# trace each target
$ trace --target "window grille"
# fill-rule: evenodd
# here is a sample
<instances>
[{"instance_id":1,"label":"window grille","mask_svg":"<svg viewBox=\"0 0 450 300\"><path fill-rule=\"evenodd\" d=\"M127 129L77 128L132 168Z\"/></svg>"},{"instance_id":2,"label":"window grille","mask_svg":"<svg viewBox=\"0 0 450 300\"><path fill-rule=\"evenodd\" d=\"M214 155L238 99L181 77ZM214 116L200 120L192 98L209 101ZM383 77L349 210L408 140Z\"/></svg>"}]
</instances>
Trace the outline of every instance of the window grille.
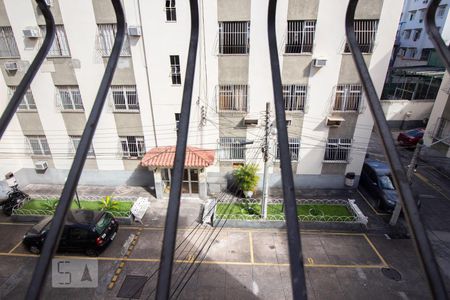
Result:
<instances>
[{"instance_id":1,"label":"window grille","mask_svg":"<svg viewBox=\"0 0 450 300\"><path fill-rule=\"evenodd\" d=\"M414 58L417 52L417 49L415 48L407 48L406 52L405 57L410 58Z\"/></svg>"},{"instance_id":2,"label":"window grille","mask_svg":"<svg viewBox=\"0 0 450 300\"><path fill-rule=\"evenodd\" d=\"M420 39L421 34L422 30L423 29L416 29L414 32L412 40L414 41L418 41L416 40Z\"/></svg>"},{"instance_id":3,"label":"window grille","mask_svg":"<svg viewBox=\"0 0 450 300\"><path fill-rule=\"evenodd\" d=\"M422 23L425 16L426 10L427 9L422 9L420 10L419 11L419 23Z\"/></svg>"},{"instance_id":4,"label":"window grille","mask_svg":"<svg viewBox=\"0 0 450 300\"><path fill-rule=\"evenodd\" d=\"M136 90L136 86L130 86L111 86L111 91L114 111L139 111L139 106L137 94Z\"/></svg>"},{"instance_id":5,"label":"window grille","mask_svg":"<svg viewBox=\"0 0 450 300\"><path fill-rule=\"evenodd\" d=\"M448 144L449 146L450 144L450 120L443 118L439 118L437 124L434 134L434 138L439 140L446 139L441 142Z\"/></svg>"},{"instance_id":6,"label":"window grille","mask_svg":"<svg viewBox=\"0 0 450 300\"><path fill-rule=\"evenodd\" d=\"M125 158L136 158L143 157L145 153L145 149L144 138L141 136L127 136L123 137L120 137L120 141L122 153L122 157Z\"/></svg>"},{"instance_id":7,"label":"window grille","mask_svg":"<svg viewBox=\"0 0 450 300\"><path fill-rule=\"evenodd\" d=\"M358 111L361 103L362 95L362 86L359 84L341 84L337 85L335 95L335 100L333 108L334 111Z\"/></svg>"},{"instance_id":8,"label":"window grille","mask_svg":"<svg viewBox=\"0 0 450 300\"><path fill-rule=\"evenodd\" d=\"M431 54L434 50L433 48L423 48L420 56L420 60L428 60L428 58L429 58Z\"/></svg>"},{"instance_id":9,"label":"window grille","mask_svg":"<svg viewBox=\"0 0 450 300\"><path fill-rule=\"evenodd\" d=\"M62 110L84 110L84 109L80 92L78 86L56 86L57 106Z\"/></svg>"},{"instance_id":10,"label":"window grille","mask_svg":"<svg viewBox=\"0 0 450 300\"><path fill-rule=\"evenodd\" d=\"M377 29L378 24L378 20L354 20L354 24L356 39L361 52L366 53L371 53L373 50ZM347 43L346 44L344 52L347 53L351 53Z\"/></svg>"},{"instance_id":11,"label":"window grille","mask_svg":"<svg viewBox=\"0 0 450 300\"><path fill-rule=\"evenodd\" d=\"M79 145L81 138L81 136L69 136L71 140L71 147L70 149L72 154L75 154ZM95 157L95 153L91 143L87 157L90 158L91 158Z\"/></svg>"},{"instance_id":12,"label":"window grille","mask_svg":"<svg viewBox=\"0 0 450 300\"><path fill-rule=\"evenodd\" d=\"M352 140L347 138L330 138L327 143L326 148L324 160L326 161L347 162L348 162L348 159L351 148Z\"/></svg>"},{"instance_id":13,"label":"window grille","mask_svg":"<svg viewBox=\"0 0 450 300\"><path fill-rule=\"evenodd\" d=\"M45 136L35 135L37 136L26 136L29 145L32 153L34 155L51 155L51 152L47 141Z\"/></svg>"},{"instance_id":14,"label":"window grille","mask_svg":"<svg viewBox=\"0 0 450 300\"><path fill-rule=\"evenodd\" d=\"M222 112L229 111L233 111L246 112L248 107L248 85L220 85L218 93L219 93L219 111Z\"/></svg>"},{"instance_id":15,"label":"window grille","mask_svg":"<svg viewBox=\"0 0 450 300\"><path fill-rule=\"evenodd\" d=\"M31 89L28 89L21 101L18 108L19 111L23 111L36 110L37 108L34 99ZM11 98L16 89L16 86L9 86L9 94Z\"/></svg>"},{"instance_id":16,"label":"window grille","mask_svg":"<svg viewBox=\"0 0 450 300\"><path fill-rule=\"evenodd\" d=\"M289 149L292 161L298 161L299 157L300 141L300 139L298 138L289 138ZM278 144L277 143L276 154L276 159L279 160L280 158L280 153Z\"/></svg>"},{"instance_id":17,"label":"window grille","mask_svg":"<svg viewBox=\"0 0 450 300\"><path fill-rule=\"evenodd\" d=\"M19 57L19 53L16 42L15 41L13 32L11 27L0 27L0 57Z\"/></svg>"},{"instance_id":18,"label":"window grille","mask_svg":"<svg viewBox=\"0 0 450 300\"><path fill-rule=\"evenodd\" d=\"M239 22L219 22L219 54L249 54L250 32L250 22L246 21Z\"/></svg>"},{"instance_id":19,"label":"window grille","mask_svg":"<svg viewBox=\"0 0 450 300\"><path fill-rule=\"evenodd\" d=\"M283 85L283 97L285 105L285 110L288 111L304 111L307 95L307 86L305 85Z\"/></svg>"},{"instance_id":20,"label":"window grille","mask_svg":"<svg viewBox=\"0 0 450 300\"><path fill-rule=\"evenodd\" d=\"M439 18L443 18L445 16L445 12L447 7L447 5L441 5L443 6L439 6L437 10L436 15Z\"/></svg>"},{"instance_id":21,"label":"window grille","mask_svg":"<svg viewBox=\"0 0 450 300\"><path fill-rule=\"evenodd\" d=\"M48 53L48 57L66 57L70 56L70 52L68 42L66 35L65 30L63 25L55 25L55 35L52 46L51 47ZM45 26L41 26L40 28L43 36L47 35L46 34L46 28Z\"/></svg>"},{"instance_id":22,"label":"window grille","mask_svg":"<svg viewBox=\"0 0 450 300\"><path fill-rule=\"evenodd\" d=\"M98 24L98 36L99 50L103 56L110 56L114 42L117 29L116 24ZM123 56L130 56L131 54L130 46L127 33L123 42L120 55Z\"/></svg>"},{"instance_id":23,"label":"window grille","mask_svg":"<svg viewBox=\"0 0 450 300\"><path fill-rule=\"evenodd\" d=\"M176 11L175 0L166 0L165 2L166 20L168 21L175 22L176 20Z\"/></svg>"},{"instance_id":24,"label":"window grille","mask_svg":"<svg viewBox=\"0 0 450 300\"><path fill-rule=\"evenodd\" d=\"M406 52L406 48L402 48L404 47L400 48L399 47L398 56L405 56Z\"/></svg>"},{"instance_id":25,"label":"window grille","mask_svg":"<svg viewBox=\"0 0 450 300\"><path fill-rule=\"evenodd\" d=\"M170 61L171 69L170 74L172 82L172 84L177 85L181 85L181 75L180 60L179 55L170 55Z\"/></svg>"},{"instance_id":26,"label":"window grille","mask_svg":"<svg viewBox=\"0 0 450 300\"><path fill-rule=\"evenodd\" d=\"M288 21L287 38L285 49L285 53L308 53L312 52L315 30L316 20L309 20L307 21Z\"/></svg>"},{"instance_id":27,"label":"window grille","mask_svg":"<svg viewBox=\"0 0 450 300\"><path fill-rule=\"evenodd\" d=\"M409 39L411 35L411 30L404 30L404 39Z\"/></svg>"},{"instance_id":28,"label":"window grille","mask_svg":"<svg viewBox=\"0 0 450 300\"><path fill-rule=\"evenodd\" d=\"M415 9L414 11L410 11L409 14L409 20L412 21L415 17L416 13Z\"/></svg>"},{"instance_id":29,"label":"window grille","mask_svg":"<svg viewBox=\"0 0 450 300\"><path fill-rule=\"evenodd\" d=\"M220 137L219 145L220 149L219 154L220 160L245 160L245 145L242 143L245 143L246 139L245 138L223 137L221 139Z\"/></svg>"}]
</instances>

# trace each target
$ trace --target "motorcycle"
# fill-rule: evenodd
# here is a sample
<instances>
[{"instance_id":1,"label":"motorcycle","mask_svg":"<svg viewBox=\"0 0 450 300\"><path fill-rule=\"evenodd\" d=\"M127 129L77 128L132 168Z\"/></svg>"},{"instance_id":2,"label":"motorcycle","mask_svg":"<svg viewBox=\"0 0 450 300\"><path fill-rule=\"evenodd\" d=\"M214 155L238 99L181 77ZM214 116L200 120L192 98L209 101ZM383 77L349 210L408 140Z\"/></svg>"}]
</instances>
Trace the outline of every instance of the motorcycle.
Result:
<instances>
[{"instance_id":1,"label":"motorcycle","mask_svg":"<svg viewBox=\"0 0 450 300\"><path fill-rule=\"evenodd\" d=\"M19 208L26 201L30 199L29 195L19 189L17 185L13 186L11 191L8 192L8 196L7 200L4 201L2 207L3 213L8 216L11 216L13 210Z\"/></svg>"}]
</instances>

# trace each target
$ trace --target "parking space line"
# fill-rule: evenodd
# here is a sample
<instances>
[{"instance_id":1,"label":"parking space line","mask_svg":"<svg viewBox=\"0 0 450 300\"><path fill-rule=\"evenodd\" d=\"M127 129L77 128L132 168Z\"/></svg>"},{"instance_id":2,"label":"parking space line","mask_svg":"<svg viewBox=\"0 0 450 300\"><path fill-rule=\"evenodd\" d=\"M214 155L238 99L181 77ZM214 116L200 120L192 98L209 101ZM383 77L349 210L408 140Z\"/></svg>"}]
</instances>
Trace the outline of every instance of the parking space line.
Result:
<instances>
[{"instance_id":1,"label":"parking space line","mask_svg":"<svg viewBox=\"0 0 450 300\"><path fill-rule=\"evenodd\" d=\"M28 226L34 225L34 223L28 223L12 222L0 222L0 225L13 225Z\"/></svg>"},{"instance_id":2,"label":"parking space line","mask_svg":"<svg viewBox=\"0 0 450 300\"><path fill-rule=\"evenodd\" d=\"M379 258L385 267L388 266L387 262L385 260L381 254L380 254L378 250L366 234L364 234L364 237L368 243Z\"/></svg>"},{"instance_id":3,"label":"parking space line","mask_svg":"<svg viewBox=\"0 0 450 300\"><path fill-rule=\"evenodd\" d=\"M22 243L22 241L20 241L7 253L11 253L19 247Z\"/></svg>"},{"instance_id":4,"label":"parking space line","mask_svg":"<svg viewBox=\"0 0 450 300\"><path fill-rule=\"evenodd\" d=\"M253 242L252 233L250 230L248 233L249 239L250 255L252 265L255 261L254 260L254 255Z\"/></svg>"},{"instance_id":5,"label":"parking space line","mask_svg":"<svg viewBox=\"0 0 450 300\"><path fill-rule=\"evenodd\" d=\"M375 214L381 216L385 216L390 214L385 213L381 213L376 210L367 199L360 191L358 188L357 191L364 200L370 207Z\"/></svg>"},{"instance_id":6,"label":"parking space line","mask_svg":"<svg viewBox=\"0 0 450 300\"><path fill-rule=\"evenodd\" d=\"M436 187L434 183L430 182L427 178L417 172L413 174L420 179L435 190L436 191L442 195L442 196L448 200L450 200L447 196L438 189Z\"/></svg>"}]
</instances>

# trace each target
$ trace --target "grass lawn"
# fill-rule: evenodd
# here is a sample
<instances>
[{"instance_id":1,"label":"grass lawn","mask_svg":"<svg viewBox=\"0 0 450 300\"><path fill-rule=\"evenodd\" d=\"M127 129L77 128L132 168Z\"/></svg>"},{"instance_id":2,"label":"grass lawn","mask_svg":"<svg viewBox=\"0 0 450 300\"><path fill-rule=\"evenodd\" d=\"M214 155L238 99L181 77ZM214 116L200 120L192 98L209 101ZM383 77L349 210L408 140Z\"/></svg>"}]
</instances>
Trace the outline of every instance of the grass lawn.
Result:
<instances>
[{"instance_id":1,"label":"grass lawn","mask_svg":"<svg viewBox=\"0 0 450 300\"><path fill-rule=\"evenodd\" d=\"M309 216L321 219L321 218L334 217L353 217L353 215L346 206L342 205L312 204L301 204L297 206L297 216ZM245 205L241 203L233 204L228 204L218 203L216 210L216 215L219 217L225 215L243 216L241 217L236 217L230 216L229 219L237 218L238 219L258 219L261 214L261 208L260 204L249 204L250 210L245 209ZM268 204L268 212L267 212L269 219L278 220L282 220L284 217L284 213L282 210L282 204Z\"/></svg>"},{"instance_id":2,"label":"grass lawn","mask_svg":"<svg viewBox=\"0 0 450 300\"><path fill-rule=\"evenodd\" d=\"M49 202L56 201L58 199L51 199L47 200L32 200L25 203L19 210L48 210L48 206L45 205ZM94 201L80 200L81 208L91 210L101 210L103 206L101 201ZM117 201L117 212L129 212L134 202L129 201ZM73 200L71 204L71 209L78 209L78 204Z\"/></svg>"}]
</instances>

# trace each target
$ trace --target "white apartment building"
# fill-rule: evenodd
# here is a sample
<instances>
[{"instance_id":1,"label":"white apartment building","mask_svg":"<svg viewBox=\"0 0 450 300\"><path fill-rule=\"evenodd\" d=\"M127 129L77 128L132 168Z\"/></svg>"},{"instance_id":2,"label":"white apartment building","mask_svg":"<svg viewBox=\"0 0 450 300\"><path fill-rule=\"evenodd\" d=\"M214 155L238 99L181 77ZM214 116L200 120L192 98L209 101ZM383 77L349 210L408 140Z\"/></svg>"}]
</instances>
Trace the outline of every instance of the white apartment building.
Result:
<instances>
[{"instance_id":1,"label":"white apartment building","mask_svg":"<svg viewBox=\"0 0 450 300\"><path fill-rule=\"evenodd\" d=\"M426 10L429 4L430 0L405 0L405 2L399 27L399 50L398 55L401 58L396 60L396 65L399 66L407 65L412 63L417 65L418 61L423 61L425 64L432 53L435 52L434 47L425 30L425 18ZM450 0L441 0L440 4L437 10L435 19L436 25L439 29L443 38L447 44L450 40L450 28L449 15L448 13L450 4Z\"/></svg>"},{"instance_id":2,"label":"white apartment building","mask_svg":"<svg viewBox=\"0 0 450 300\"><path fill-rule=\"evenodd\" d=\"M187 60L190 26L189 1L173 0L122 0L130 34L124 46L82 176L79 184L119 185L123 184L147 186L154 189L159 198L170 190L170 177ZM344 177L348 172L360 173L373 123L353 59L347 48L344 24L348 0L279 0L277 8L277 39L295 183L298 188L340 188L344 186ZM191 112L186 169L182 192L188 196L212 194L226 188L229 175L237 165L247 162L262 165L261 147L264 136L264 112L267 101L274 107L267 30L268 0L199 0L200 14L200 36ZM113 42L115 17L111 3L106 0L54 0L51 9L57 25L57 34L52 48L0 143L0 172L14 171L20 184L37 183L63 183L73 160L74 154L97 92ZM37 52L42 41L44 20L33 0L0 0L0 105L2 110ZM393 46L403 3L397 0L359 0L355 18L356 34L378 93L381 93ZM270 186L275 189L281 186L276 140L272 140L270 165ZM24 29L35 29L37 37L24 37ZM326 60L326 66L315 66L314 59ZM16 62L17 70L7 70L10 62ZM49 167L45 170L35 170L45 162Z\"/></svg>"}]
</instances>

